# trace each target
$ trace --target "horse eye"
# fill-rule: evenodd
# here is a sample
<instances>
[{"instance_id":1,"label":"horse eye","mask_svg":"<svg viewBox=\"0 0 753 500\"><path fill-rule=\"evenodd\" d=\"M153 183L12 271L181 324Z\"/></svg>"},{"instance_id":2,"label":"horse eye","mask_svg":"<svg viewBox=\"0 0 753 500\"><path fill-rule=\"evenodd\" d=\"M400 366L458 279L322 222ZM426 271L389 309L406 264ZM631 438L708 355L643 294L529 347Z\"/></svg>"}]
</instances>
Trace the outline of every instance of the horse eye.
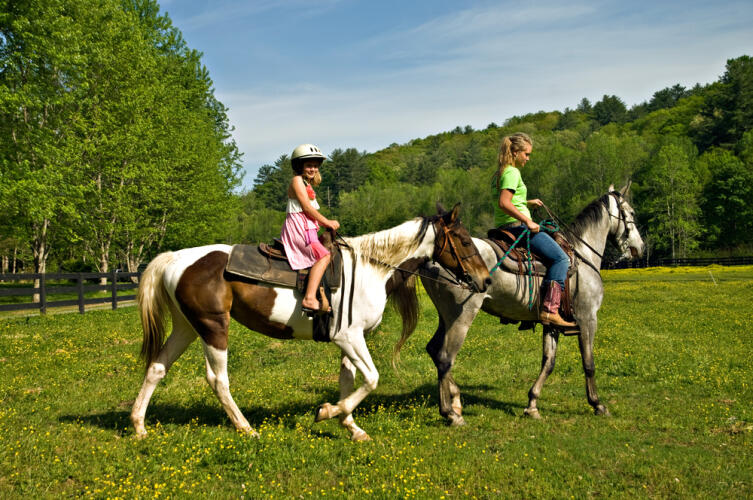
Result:
<instances>
[{"instance_id":1,"label":"horse eye","mask_svg":"<svg viewBox=\"0 0 753 500\"><path fill-rule=\"evenodd\" d=\"M462 241L462 245L467 247L472 245L473 244L472 241L468 240L469 241Z\"/></svg>"}]
</instances>

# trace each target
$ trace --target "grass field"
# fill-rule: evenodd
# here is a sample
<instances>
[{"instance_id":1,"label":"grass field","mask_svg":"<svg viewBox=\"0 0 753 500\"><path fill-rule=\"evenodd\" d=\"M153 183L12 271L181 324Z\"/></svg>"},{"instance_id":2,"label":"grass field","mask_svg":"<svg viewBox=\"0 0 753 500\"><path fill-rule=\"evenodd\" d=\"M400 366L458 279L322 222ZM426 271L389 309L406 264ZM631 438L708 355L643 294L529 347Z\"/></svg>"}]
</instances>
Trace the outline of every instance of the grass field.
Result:
<instances>
[{"instance_id":1,"label":"grass field","mask_svg":"<svg viewBox=\"0 0 753 500\"><path fill-rule=\"evenodd\" d=\"M102 498L206 497L233 498L460 498L749 498L753 496L753 369L750 355L753 331L753 267L605 271L606 294L595 344L597 384L612 417L595 417L587 403L576 338L562 338L556 369L545 386L539 405L542 421L520 418L540 363L541 333L521 332L482 313L473 325L453 372L463 392L465 428L448 428L438 414L434 365L422 349L435 329L436 315L425 295L419 328L403 349L401 370L396 375L390 367L390 353L400 331L397 315L389 310L379 330L369 337L369 346L381 372L380 385L355 412L356 420L375 440L352 444L335 420L313 424L313 411L321 402L337 400L338 354L333 346L310 342L281 342L232 326L230 352L231 391L242 410L262 436L257 440L236 433L205 381L200 344L194 343L158 387L147 414L148 438L135 441L128 416L144 374L138 355L141 334L135 308L0 320L0 498L87 496Z\"/></svg>"}]
</instances>

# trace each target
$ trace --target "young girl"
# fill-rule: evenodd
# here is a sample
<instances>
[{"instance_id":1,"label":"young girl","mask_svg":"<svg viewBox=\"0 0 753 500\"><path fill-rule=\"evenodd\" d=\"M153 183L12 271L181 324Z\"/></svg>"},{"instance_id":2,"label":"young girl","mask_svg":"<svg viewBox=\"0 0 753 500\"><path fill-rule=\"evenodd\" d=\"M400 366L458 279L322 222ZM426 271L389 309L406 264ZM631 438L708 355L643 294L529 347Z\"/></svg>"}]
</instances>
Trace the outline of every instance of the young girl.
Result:
<instances>
[{"instance_id":1,"label":"young girl","mask_svg":"<svg viewBox=\"0 0 753 500\"><path fill-rule=\"evenodd\" d=\"M319 212L319 206L312 186L318 186L322 180L318 170L326 158L316 146L309 144L303 144L295 148L291 156L292 167L295 173L287 190L288 201L286 219L282 229L281 238L292 269L297 270L311 267L306 290L302 303L303 311L309 313L327 313L329 308L321 308L316 293L330 259L330 253L319 241L317 234L320 225L336 231L340 226L338 221L328 219Z\"/></svg>"},{"instance_id":2,"label":"young girl","mask_svg":"<svg viewBox=\"0 0 753 500\"><path fill-rule=\"evenodd\" d=\"M528 205L540 206L544 203L538 199L527 199L527 188L523 181L519 170L528 162L532 149L532 140L528 135L520 132L503 138L498 157L498 169L493 178L492 186L496 203L495 202L494 226L508 230L517 237L527 228L530 232L530 249L545 260L548 268L543 282L542 291L544 298L539 319L544 324L552 324L564 327L575 327L575 323L565 321L558 312L569 265L569 259L567 255L548 233L540 231L539 225L532 220Z\"/></svg>"}]
</instances>

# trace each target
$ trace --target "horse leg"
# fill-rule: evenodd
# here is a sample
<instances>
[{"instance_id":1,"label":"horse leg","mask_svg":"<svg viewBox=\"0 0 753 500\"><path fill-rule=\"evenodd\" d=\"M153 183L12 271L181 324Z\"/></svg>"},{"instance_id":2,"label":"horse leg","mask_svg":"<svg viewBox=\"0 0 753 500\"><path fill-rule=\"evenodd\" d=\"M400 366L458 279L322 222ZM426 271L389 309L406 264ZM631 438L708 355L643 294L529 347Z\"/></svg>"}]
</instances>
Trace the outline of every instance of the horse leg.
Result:
<instances>
[{"instance_id":1,"label":"horse leg","mask_svg":"<svg viewBox=\"0 0 753 500\"><path fill-rule=\"evenodd\" d=\"M342 355L341 366L339 379L340 389L340 399L342 400L349 396L353 392L356 372L356 368L346 355ZM365 441L370 439L366 432L356 425L351 413L339 415L340 425L348 430L351 435L351 440L356 441Z\"/></svg>"},{"instance_id":2,"label":"horse leg","mask_svg":"<svg viewBox=\"0 0 753 500\"><path fill-rule=\"evenodd\" d=\"M208 383L215 393L230 419L238 431L256 437L260 436L250 425L239 409L232 397L229 390L229 379L227 369L227 349L218 349L204 342L202 342L206 363L206 377Z\"/></svg>"},{"instance_id":3,"label":"horse leg","mask_svg":"<svg viewBox=\"0 0 753 500\"><path fill-rule=\"evenodd\" d=\"M528 392L529 400L528 406L524 411L524 415L537 419L541 419L537 406L537 401L540 397L541 391L546 380L553 370L555 365L556 354L559 337L559 333L551 328L545 327L542 336L542 360L540 373L534 384Z\"/></svg>"},{"instance_id":4,"label":"horse leg","mask_svg":"<svg viewBox=\"0 0 753 500\"><path fill-rule=\"evenodd\" d=\"M584 322L585 324L581 326L581 332L579 335L579 345L586 382L586 390L587 400L594 410L595 415L600 415L609 416L611 412L601 403L599 399L595 382L595 366L593 354L593 343L595 328L595 322Z\"/></svg>"},{"instance_id":5,"label":"horse leg","mask_svg":"<svg viewBox=\"0 0 753 500\"><path fill-rule=\"evenodd\" d=\"M146 436L146 430L144 425L146 410L152 395L158 384L165 376L173 363L197 337L197 333L184 317L171 306L170 309L173 323L172 332L161 349L156 360L148 366L142 387L137 398L134 403L130 417L136 433L139 438Z\"/></svg>"},{"instance_id":6,"label":"horse leg","mask_svg":"<svg viewBox=\"0 0 753 500\"><path fill-rule=\"evenodd\" d=\"M327 403L322 404L316 411L315 420L317 422L344 414L344 421L350 422L348 418L354 409L367 395L377 387L379 375L368 350L362 330L341 332L333 341L342 351L344 355L352 365L362 373L364 381L360 387L346 396L341 393L341 399L334 405ZM355 377L353 373L343 375L341 367L341 377L345 380L346 390L350 379ZM370 438L364 431L357 440L366 440ZM346 371L350 371L350 367L346 367Z\"/></svg>"},{"instance_id":7,"label":"horse leg","mask_svg":"<svg viewBox=\"0 0 753 500\"><path fill-rule=\"evenodd\" d=\"M466 336L469 327L479 308L471 308L471 311L462 311L448 329L444 318L440 315L438 327L434 335L427 345L426 350L431 357L437 369L439 392L439 410L441 415L446 418L451 426L461 426L465 424L462 414L462 405L460 397L460 390L453 377L451 372L454 362Z\"/></svg>"}]
</instances>

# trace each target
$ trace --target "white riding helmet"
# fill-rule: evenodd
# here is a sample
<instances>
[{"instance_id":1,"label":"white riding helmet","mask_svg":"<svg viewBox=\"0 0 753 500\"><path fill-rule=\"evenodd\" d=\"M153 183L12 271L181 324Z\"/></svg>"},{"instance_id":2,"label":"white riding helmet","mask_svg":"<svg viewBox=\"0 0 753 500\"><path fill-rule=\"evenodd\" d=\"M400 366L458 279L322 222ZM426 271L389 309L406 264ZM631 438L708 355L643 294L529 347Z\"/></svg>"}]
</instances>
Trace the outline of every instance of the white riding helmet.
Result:
<instances>
[{"instance_id":1,"label":"white riding helmet","mask_svg":"<svg viewBox=\"0 0 753 500\"><path fill-rule=\"evenodd\" d=\"M294 149L291 156L291 160L319 159L319 160L323 161L327 158L320 150L318 147L312 144L301 144Z\"/></svg>"}]
</instances>

